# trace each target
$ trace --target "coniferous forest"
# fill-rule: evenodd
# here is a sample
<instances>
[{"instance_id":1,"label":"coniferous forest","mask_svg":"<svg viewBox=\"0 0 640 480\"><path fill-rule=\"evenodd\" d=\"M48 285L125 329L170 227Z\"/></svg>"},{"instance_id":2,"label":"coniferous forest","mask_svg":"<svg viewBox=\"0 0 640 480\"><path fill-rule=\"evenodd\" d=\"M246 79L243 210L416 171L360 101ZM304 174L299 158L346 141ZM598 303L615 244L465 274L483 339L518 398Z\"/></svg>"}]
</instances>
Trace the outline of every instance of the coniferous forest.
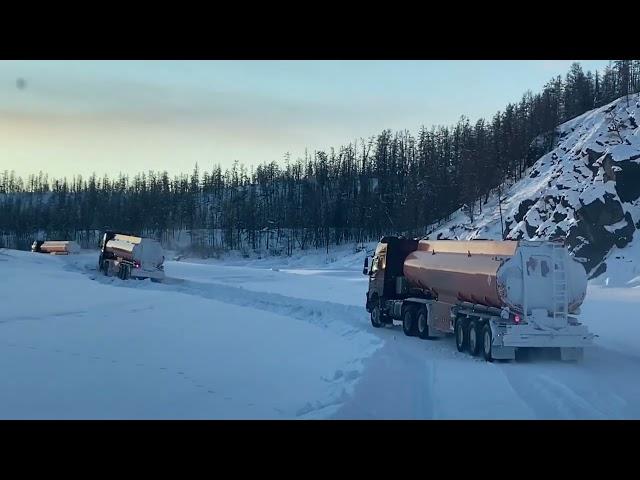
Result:
<instances>
[{"instance_id":1,"label":"coniferous forest","mask_svg":"<svg viewBox=\"0 0 640 480\"><path fill-rule=\"evenodd\" d=\"M284 161L248 167L237 162L229 169L196 165L192 172L170 178L167 172L145 172L134 176L53 178L42 172L22 179L9 171L0 172L0 246L27 249L35 237L78 240L84 247L96 246L101 231L108 228L158 238L170 249L178 244L205 255L222 250L263 251L289 255L294 249L323 248L348 242L376 241L384 234L424 235L429 225L443 220L465 204L471 218L501 183L518 181L530 165L555 145L556 126L585 112L640 90L640 60L617 60L602 71L586 72L575 62L565 76L551 79L538 94L529 92L491 117L472 122L462 115L456 125L422 127L415 133L388 130L331 150L314 152L294 160L285 155Z\"/></svg>"}]
</instances>

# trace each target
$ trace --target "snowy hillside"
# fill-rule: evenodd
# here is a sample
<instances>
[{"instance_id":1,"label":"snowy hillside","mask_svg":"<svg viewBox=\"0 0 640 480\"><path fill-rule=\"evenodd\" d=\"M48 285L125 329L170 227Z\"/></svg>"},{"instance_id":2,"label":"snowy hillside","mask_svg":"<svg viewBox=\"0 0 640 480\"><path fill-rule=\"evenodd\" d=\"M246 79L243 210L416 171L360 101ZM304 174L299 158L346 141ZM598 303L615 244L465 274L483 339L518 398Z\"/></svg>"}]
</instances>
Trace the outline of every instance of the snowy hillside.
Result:
<instances>
[{"instance_id":1,"label":"snowy hillside","mask_svg":"<svg viewBox=\"0 0 640 480\"><path fill-rule=\"evenodd\" d=\"M635 230L640 226L640 94L629 96L629 101L623 97L607 105L584 114L558 127L556 148L539 159L529 170L526 177L502 193L502 212L506 237L512 239L531 239L564 236L576 258L581 260L592 277L602 274L610 261L607 257L610 251L624 249L631 241ZM482 208L482 213L476 215L472 222L460 209L447 224L438 226L427 238L473 239L478 238L501 238L501 224L498 198L494 195ZM629 279L640 275L640 271L627 267Z\"/></svg>"}]
</instances>

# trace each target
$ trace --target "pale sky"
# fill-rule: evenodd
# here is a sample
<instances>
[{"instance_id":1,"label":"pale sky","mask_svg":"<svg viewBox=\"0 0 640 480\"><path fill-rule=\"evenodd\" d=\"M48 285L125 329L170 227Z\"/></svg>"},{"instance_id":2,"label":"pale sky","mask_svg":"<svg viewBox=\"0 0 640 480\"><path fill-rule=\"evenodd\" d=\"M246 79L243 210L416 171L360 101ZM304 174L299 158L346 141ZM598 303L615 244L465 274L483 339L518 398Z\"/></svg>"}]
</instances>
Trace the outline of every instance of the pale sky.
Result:
<instances>
[{"instance_id":1,"label":"pale sky","mask_svg":"<svg viewBox=\"0 0 640 480\"><path fill-rule=\"evenodd\" d=\"M536 93L552 76L565 75L572 61L344 61L0 61L0 170L14 170L22 176L42 170L55 177L96 174L135 173L150 170L167 170L171 175L191 171L197 161L201 169L210 169L216 162L227 168L236 159L248 166L267 161L281 161L287 151L293 159L303 156L305 150L325 150L380 133L384 129L417 131L421 125L454 124L463 113L473 121L491 116L510 102L518 101L526 89ZM609 61L580 61L585 70L603 69ZM18 78L26 82L23 88L18 88Z\"/></svg>"}]
</instances>

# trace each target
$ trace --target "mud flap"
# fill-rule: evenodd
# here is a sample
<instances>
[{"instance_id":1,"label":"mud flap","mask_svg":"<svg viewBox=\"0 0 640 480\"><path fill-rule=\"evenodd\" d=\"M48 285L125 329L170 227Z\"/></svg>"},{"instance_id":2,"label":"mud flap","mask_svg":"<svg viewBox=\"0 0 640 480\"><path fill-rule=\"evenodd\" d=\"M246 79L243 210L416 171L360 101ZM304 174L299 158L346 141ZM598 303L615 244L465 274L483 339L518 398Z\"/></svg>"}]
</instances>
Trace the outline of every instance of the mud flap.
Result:
<instances>
[{"instance_id":1,"label":"mud flap","mask_svg":"<svg viewBox=\"0 0 640 480\"><path fill-rule=\"evenodd\" d=\"M560 348L560 355L562 361L580 361L583 359L583 355L584 351L583 348L568 347Z\"/></svg>"},{"instance_id":2,"label":"mud flap","mask_svg":"<svg viewBox=\"0 0 640 480\"><path fill-rule=\"evenodd\" d=\"M492 347L492 358L499 360L515 360L515 347L496 346L495 341Z\"/></svg>"}]
</instances>

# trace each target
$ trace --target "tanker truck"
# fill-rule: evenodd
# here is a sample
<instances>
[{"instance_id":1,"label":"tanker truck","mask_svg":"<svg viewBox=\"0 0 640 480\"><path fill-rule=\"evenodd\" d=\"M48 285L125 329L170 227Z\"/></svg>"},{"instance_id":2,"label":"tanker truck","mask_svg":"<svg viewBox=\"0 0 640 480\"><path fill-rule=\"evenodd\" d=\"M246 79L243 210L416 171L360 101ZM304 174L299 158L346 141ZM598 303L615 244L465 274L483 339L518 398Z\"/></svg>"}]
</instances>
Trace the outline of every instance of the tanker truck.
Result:
<instances>
[{"instance_id":1,"label":"tanker truck","mask_svg":"<svg viewBox=\"0 0 640 480\"><path fill-rule=\"evenodd\" d=\"M370 314L372 327L379 328L399 320L406 335L429 339L453 333L458 351L476 356L482 354L487 361L498 359L515 359L517 350L527 348L559 348L562 360L580 360L583 355L583 348L593 344L594 335L577 318L586 293L587 277L584 267L572 257L562 241L421 240L386 236L379 241L369 269L369 257L365 258L363 273L370 276L365 308Z\"/></svg>"},{"instance_id":2,"label":"tanker truck","mask_svg":"<svg viewBox=\"0 0 640 480\"><path fill-rule=\"evenodd\" d=\"M109 231L104 233L100 245L100 254L97 268L107 276L117 275L121 279L135 278L142 279L149 278L153 281L159 282L164 279L164 256L162 248L159 242L153 239Z\"/></svg>"}]
</instances>

